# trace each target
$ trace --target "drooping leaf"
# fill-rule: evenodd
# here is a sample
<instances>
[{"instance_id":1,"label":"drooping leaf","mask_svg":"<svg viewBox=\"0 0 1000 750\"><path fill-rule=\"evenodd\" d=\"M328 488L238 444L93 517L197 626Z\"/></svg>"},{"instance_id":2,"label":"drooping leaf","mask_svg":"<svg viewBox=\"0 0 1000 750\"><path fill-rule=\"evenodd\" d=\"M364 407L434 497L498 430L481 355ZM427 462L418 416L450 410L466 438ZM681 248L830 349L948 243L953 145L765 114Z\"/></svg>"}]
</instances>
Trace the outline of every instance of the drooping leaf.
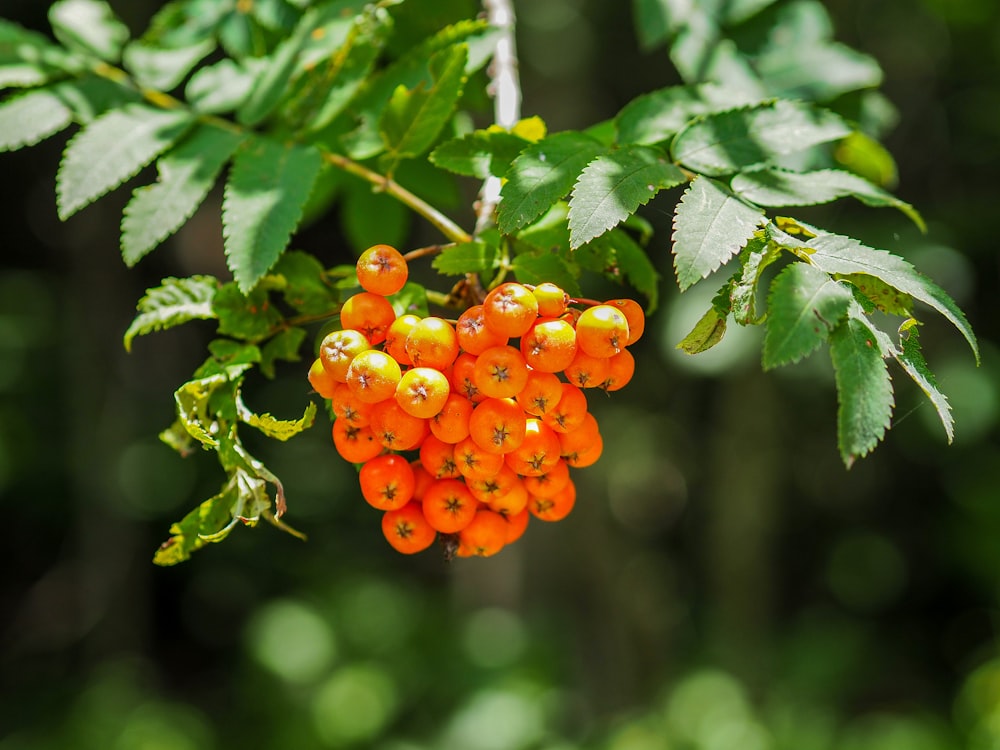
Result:
<instances>
[{"instance_id":1,"label":"drooping leaf","mask_svg":"<svg viewBox=\"0 0 1000 750\"><path fill-rule=\"evenodd\" d=\"M281 313L270 301L267 290L257 287L244 294L235 283L227 283L218 289L213 300L213 309L219 320L218 333L251 342L259 342L273 334L282 317Z\"/></svg>"},{"instance_id":2,"label":"drooping leaf","mask_svg":"<svg viewBox=\"0 0 1000 750\"><path fill-rule=\"evenodd\" d=\"M301 217L303 209L322 164L322 157L315 148L282 144L266 138L258 138L236 152L225 189L222 214L227 262L241 290L248 292L272 266L284 250Z\"/></svg>"},{"instance_id":3,"label":"drooping leaf","mask_svg":"<svg viewBox=\"0 0 1000 750\"><path fill-rule=\"evenodd\" d=\"M838 446L843 460L849 469L856 458L865 456L877 445L890 425L894 401L891 381L886 363L875 336L859 307L851 305L849 315L830 335L830 353L834 368L838 399Z\"/></svg>"},{"instance_id":4,"label":"drooping leaf","mask_svg":"<svg viewBox=\"0 0 1000 750\"><path fill-rule=\"evenodd\" d=\"M301 360L300 352L302 344L307 336L304 328L292 327L282 331L267 341L261 349L260 372L267 377L273 379L276 374L275 362L279 361L296 362Z\"/></svg>"},{"instance_id":5,"label":"drooping leaf","mask_svg":"<svg viewBox=\"0 0 1000 750\"><path fill-rule=\"evenodd\" d=\"M435 148L429 156L430 161L437 166L457 174L483 179L491 175L502 178L518 154L530 144L529 140L501 129L490 128L476 131L459 138L444 142Z\"/></svg>"},{"instance_id":6,"label":"drooping leaf","mask_svg":"<svg viewBox=\"0 0 1000 750\"><path fill-rule=\"evenodd\" d=\"M130 35L128 27L118 19L109 5L102 0L59 0L49 7L48 18L57 39L70 49L94 56L106 61L115 62L120 59L122 49Z\"/></svg>"},{"instance_id":7,"label":"drooping leaf","mask_svg":"<svg viewBox=\"0 0 1000 750\"><path fill-rule=\"evenodd\" d=\"M170 538L159 547L153 557L154 564L162 566L171 566L189 559L192 553L209 543L207 538L217 533L231 522L231 512L238 498L238 490L235 482L230 481L223 488L220 493L206 500L188 514L179 522L172 524L170 528Z\"/></svg>"},{"instance_id":8,"label":"drooping leaf","mask_svg":"<svg viewBox=\"0 0 1000 750\"><path fill-rule=\"evenodd\" d=\"M84 207L120 185L174 144L194 122L194 117L184 110L162 110L142 104L130 104L100 116L75 135L68 143L58 170L56 182L58 211L61 219L65 220Z\"/></svg>"},{"instance_id":9,"label":"drooping leaf","mask_svg":"<svg viewBox=\"0 0 1000 750\"><path fill-rule=\"evenodd\" d=\"M131 267L190 219L213 186L222 168L242 142L244 135L207 124L202 124L175 148L158 161L159 178L155 184L135 189L132 198L125 208L121 228L121 247L124 262Z\"/></svg>"},{"instance_id":10,"label":"drooping leaf","mask_svg":"<svg viewBox=\"0 0 1000 750\"><path fill-rule=\"evenodd\" d=\"M557 284L573 297L580 296L581 292L577 278L577 273L566 259L556 253L522 253L515 256L512 262L513 271L517 280L522 283L536 285L546 281Z\"/></svg>"},{"instance_id":11,"label":"drooping leaf","mask_svg":"<svg viewBox=\"0 0 1000 750\"><path fill-rule=\"evenodd\" d=\"M229 397L235 399L235 392L243 373L251 366L247 364L232 365L224 372L186 382L174 392L178 417L190 435L207 447L214 448L218 446L222 428L218 413L210 407L210 402L216 391L225 390ZM235 402L231 407L235 413Z\"/></svg>"},{"instance_id":12,"label":"drooping leaf","mask_svg":"<svg viewBox=\"0 0 1000 750\"><path fill-rule=\"evenodd\" d=\"M667 160L665 154L653 147L629 145L599 156L587 165L575 183L569 205L570 247L576 248L609 230L650 200L658 191L679 185L686 180L683 172Z\"/></svg>"},{"instance_id":13,"label":"drooping leaf","mask_svg":"<svg viewBox=\"0 0 1000 750\"><path fill-rule=\"evenodd\" d=\"M134 42L126 46L123 53L123 65L140 85L161 91L170 91L177 87L198 63L214 50L216 45L214 39L204 39L188 45L177 47L155 47L139 42Z\"/></svg>"},{"instance_id":14,"label":"drooping leaf","mask_svg":"<svg viewBox=\"0 0 1000 750\"><path fill-rule=\"evenodd\" d=\"M756 302L759 281L764 270L781 256L781 248L770 241L764 230L758 230L741 252L741 268L730 291L730 304L734 320L742 326L761 323L756 314Z\"/></svg>"},{"instance_id":15,"label":"drooping leaf","mask_svg":"<svg viewBox=\"0 0 1000 750\"><path fill-rule=\"evenodd\" d=\"M280 420L268 413L262 414L257 414L249 410L240 400L240 419L249 425L259 430L268 437L282 441L286 441L312 426L316 412L316 402L309 402L302 417L297 420Z\"/></svg>"},{"instance_id":16,"label":"drooping leaf","mask_svg":"<svg viewBox=\"0 0 1000 750\"><path fill-rule=\"evenodd\" d=\"M577 132L567 131L550 135L524 150L513 162L505 177L507 181L501 191L502 199L498 208L498 226L503 233L510 234L531 223L569 193L584 167L606 149L598 140Z\"/></svg>"},{"instance_id":17,"label":"drooping leaf","mask_svg":"<svg viewBox=\"0 0 1000 750\"><path fill-rule=\"evenodd\" d=\"M647 314L651 314L657 307L660 275L646 251L623 229L618 228L610 231L575 251L573 256L582 266L590 268L613 280L620 282L624 281L648 298ZM600 261L598 265L587 261L589 256Z\"/></svg>"},{"instance_id":18,"label":"drooping leaf","mask_svg":"<svg viewBox=\"0 0 1000 750\"><path fill-rule=\"evenodd\" d=\"M73 120L73 113L60 94L61 85L50 88L35 89L7 99L0 103L0 151L11 151L35 144L68 127Z\"/></svg>"},{"instance_id":19,"label":"drooping leaf","mask_svg":"<svg viewBox=\"0 0 1000 750\"><path fill-rule=\"evenodd\" d=\"M768 310L762 362L765 370L799 361L810 354L824 342L843 319L853 298L847 286L834 280L826 273L805 263L795 262L783 269L771 284L768 300Z\"/></svg>"},{"instance_id":20,"label":"drooping leaf","mask_svg":"<svg viewBox=\"0 0 1000 750\"><path fill-rule=\"evenodd\" d=\"M676 348L692 355L704 352L712 348L723 339L726 330L727 320L713 306L706 312L682 341L677 344Z\"/></svg>"},{"instance_id":21,"label":"drooping leaf","mask_svg":"<svg viewBox=\"0 0 1000 750\"><path fill-rule=\"evenodd\" d=\"M832 234L822 234L808 241L810 263L830 274L846 274L863 273L875 277L935 309L951 322L963 335L979 362L979 350L975 335L964 314L946 292L929 279L921 274L907 261L886 251L868 247L849 237Z\"/></svg>"},{"instance_id":22,"label":"drooping leaf","mask_svg":"<svg viewBox=\"0 0 1000 750\"><path fill-rule=\"evenodd\" d=\"M910 205L859 176L841 170L827 169L804 173L798 173L772 168L741 173L735 176L731 184L732 189L747 200L762 206L797 206L821 204L845 197L853 197L872 207L895 207L909 217L922 231L926 231L926 226L920 214Z\"/></svg>"},{"instance_id":23,"label":"drooping leaf","mask_svg":"<svg viewBox=\"0 0 1000 750\"><path fill-rule=\"evenodd\" d=\"M814 146L845 137L853 131L837 114L799 102L779 100L762 105L706 115L691 122L673 138L671 149L674 160L702 174L717 175L731 173L766 164L780 156L805 150Z\"/></svg>"},{"instance_id":24,"label":"drooping leaf","mask_svg":"<svg viewBox=\"0 0 1000 750\"><path fill-rule=\"evenodd\" d=\"M148 289L137 305L138 314L124 334L124 347L130 351L133 339L137 336L173 327L195 319L211 319L216 317L212 305L219 283L213 276L198 275L184 278L169 277L162 280L161 286Z\"/></svg>"},{"instance_id":25,"label":"drooping leaf","mask_svg":"<svg viewBox=\"0 0 1000 750\"><path fill-rule=\"evenodd\" d=\"M693 180L683 195L674 215L673 247L675 271L679 287L683 291L724 264L748 242L764 219L763 211L744 202L722 184L706 177L699 176Z\"/></svg>"},{"instance_id":26,"label":"drooping leaf","mask_svg":"<svg viewBox=\"0 0 1000 750\"><path fill-rule=\"evenodd\" d=\"M900 329L901 351L895 353L895 357L904 370L921 389L933 405L942 423L949 443L954 439L954 419L951 413L951 408L946 396L939 388L935 377L925 362L919 340L917 326L911 318L912 324Z\"/></svg>"},{"instance_id":27,"label":"drooping leaf","mask_svg":"<svg viewBox=\"0 0 1000 750\"><path fill-rule=\"evenodd\" d=\"M431 147L452 114L460 96L466 79L465 69L468 53L467 47L462 43L436 53L428 63L431 79L430 85L421 84L411 89L400 86L393 93L380 118L380 131L388 151L387 158L393 163L402 159L419 156Z\"/></svg>"},{"instance_id":28,"label":"drooping leaf","mask_svg":"<svg viewBox=\"0 0 1000 750\"><path fill-rule=\"evenodd\" d=\"M239 63L227 57L213 65L202 67L192 75L185 87L185 98L193 108L202 113L215 114L236 110L246 101L250 94L261 66L250 59Z\"/></svg>"},{"instance_id":29,"label":"drooping leaf","mask_svg":"<svg viewBox=\"0 0 1000 750\"><path fill-rule=\"evenodd\" d=\"M484 242L473 241L444 248L441 253L435 256L431 265L438 272L445 275L463 275L469 273L487 273L492 271L496 258L496 248Z\"/></svg>"}]
</instances>

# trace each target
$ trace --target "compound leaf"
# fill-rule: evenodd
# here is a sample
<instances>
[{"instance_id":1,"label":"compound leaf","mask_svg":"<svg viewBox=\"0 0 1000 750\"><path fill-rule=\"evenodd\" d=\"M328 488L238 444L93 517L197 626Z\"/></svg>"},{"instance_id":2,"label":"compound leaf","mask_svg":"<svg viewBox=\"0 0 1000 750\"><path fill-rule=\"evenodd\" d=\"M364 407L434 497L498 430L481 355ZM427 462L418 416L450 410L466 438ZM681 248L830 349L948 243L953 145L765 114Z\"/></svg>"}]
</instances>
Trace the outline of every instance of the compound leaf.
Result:
<instances>
[{"instance_id":1,"label":"compound leaf","mask_svg":"<svg viewBox=\"0 0 1000 750\"><path fill-rule=\"evenodd\" d=\"M0 104L0 151L11 151L36 144L69 126L73 120L73 112L60 95L61 85L50 88L35 89L7 99Z\"/></svg>"},{"instance_id":2,"label":"compound leaf","mask_svg":"<svg viewBox=\"0 0 1000 750\"><path fill-rule=\"evenodd\" d=\"M569 205L570 247L574 249L597 237L618 224L647 202L660 190L676 186L685 181L685 174L668 160L660 150L648 146L629 145L599 156L587 165L575 183Z\"/></svg>"},{"instance_id":3,"label":"compound leaf","mask_svg":"<svg viewBox=\"0 0 1000 750\"><path fill-rule=\"evenodd\" d=\"M220 171L241 143L243 135L209 125L200 125L192 134L158 161L159 180L152 185L138 188L125 208L121 228L121 248L124 261L128 266L132 266L174 232L190 218L212 188Z\"/></svg>"},{"instance_id":4,"label":"compound leaf","mask_svg":"<svg viewBox=\"0 0 1000 750\"><path fill-rule=\"evenodd\" d=\"M322 165L322 157L315 148L281 144L265 137L251 142L236 152L224 193L222 214L227 262L241 290L247 293L273 265L284 250L301 217L303 208Z\"/></svg>"},{"instance_id":5,"label":"compound leaf","mask_svg":"<svg viewBox=\"0 0 1000 750\"><path fill-rule=\"evenodd\" d=\"M171 147L195 121L190 113L180 110L162 110L142 104L129 104L100 116L75 135L68 143L57 173L57 202L59 217L64 220L132 177L159 155Z\"/></svg>"},{"instance_id":6,"label":"compound leaf","mask_svg":"<svg viewBox=\"0 0 1000 750\"><path fill-rule=\"evenodd\" d=\"M700 176L692 181L678 204L673 221L673 239L674 267L681 292L716 270L744 246L764 219L763 211L742 201L722 184L709 178Z\"/></svg>"},{"instance_id":7,"label":"compound leaf","mask_svg":"<svg viewBox=\"0 0 1000 750\"><path fill-rule=\"evenodd\" d=\"M926 364L919 341L917 328L914 321L910 318L911 325L905 329L901 329L901 351L895 353L896 359L904 370L921 389L933 405L942 423L949 443L954 439L954 419L951 413L951 407L945 395L939 388L935 377Z\"/></svg>"},{"instance_id":8,"label":"compound leaf","mask_svg":"<svg viewBox=\"0 0 1000 750\"><path fill-rule=\"evenodd\" d=\"M124 335L124 345L126 350L130 350L133 339L137 336L173 327L195 319L211 319L216 317L213 307L213 300L218 288L218 280L211 276L199 275L183 278L168 277L162 280L161 286L148 289L137 305L138 314L132 322Z\"/></svg>"},{"instance_id":9,"label":"compound leaf","mask_svg":"<svg viewBox=\"0 0 1000 750\"><path fill-rule=\"evenodd\" d=\"M110 6L102 0L60 0L51 5L48 12L48 18L57 39L70 49L94 56L106 61L115 62L120 58L122 50L130 35L128 27L116 17Z\"/></svg>"}]
</instances>

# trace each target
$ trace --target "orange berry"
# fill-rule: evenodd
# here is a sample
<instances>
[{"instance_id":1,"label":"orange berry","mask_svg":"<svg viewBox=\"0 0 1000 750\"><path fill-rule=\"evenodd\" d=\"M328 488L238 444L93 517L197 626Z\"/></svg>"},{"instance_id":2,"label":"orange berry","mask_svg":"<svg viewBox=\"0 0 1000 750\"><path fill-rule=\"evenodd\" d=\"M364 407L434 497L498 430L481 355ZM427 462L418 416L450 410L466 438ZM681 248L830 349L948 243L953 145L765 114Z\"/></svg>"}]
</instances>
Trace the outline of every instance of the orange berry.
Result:
<instances>
[{"instance_id":1,"label":"orange berry","mask_svg":"<svg viewBox=\"0 0 1000 750\"><path fill-rule=\"evenodd\" d=\"M424 467L419 460L411 461L411 468L414 470L415 484L413 496L411 502L421 502L427 489L435 479Z\"/></svg>"},{"instance_id":2,"label":"orange berry","mask_svg":"<svg viewBox=\"0 0 1000 750\"><path fill-rule=\"evenodd\" d=\"M586 396L580 388L570 383L560 383L561 394L555 406L543 415L543 421L556 432L567 432L579 426L588 412L588 406Z\"/></svg>"},{"instance_id":3,"label":"orange berry","mask_svg":"<svg viewBox=\"0 0 1000 750\"><path fill-rule=\"evenodd\" d=\"M506 545L511 544L521 538L526 530L531 514L526 506L521 512L511 515L507 515L506 518L508 525L505 540Z\"/></svg>"},{"instance_id":4,"label":"orange berry","mask_svg":"<svg viewBox=\"0 0 1000 750\"><path fill-rule=\"evenodd\" d=\"M381 525L384 536L392 547L404 554L413 554L425 550L433 544L437 533L430 525L425 518L420 504L412 501L404 506L395 510L388 511L383 515Z\"/></svg>"},{"instance_id":5,"label":"orange berry","mask_svg":"<svg viewBox=\"0 0 1000 750\"><path fill-rule=\"evenodd\" d=\"M576 331L568 322L559 318L539 318L520 340L520 350L527 364L537 370L553 373L562 371L571 364L577 351Z\"/></svg>"},{"instance_id":6,"label":"orange berry","mask_svg":"<svg viewBox=\"0 0 1000 750\"><path fill-rule=\"evenodd\" d=\"M624 298L620 299L609 300L605 304L613 306L619 309L624 315L628 323L629 331L628 345L635 343L642 335L644 331L645 321L645 314L640 304L631 299Z\"/></svg>"},{"instance_id":7,"label":"orange berry","mask_svg":"<svg viewBox=\"0 0 1000 750\"><path fill-rule=\"evenodd\" d=\"M501 465L500 469L492 476L466 480L467 488L477 500L483 503L489 503L493 500L509 493L520 480L516 473L508 465Z\"/></svg>"},{"instance_id":8,"label":"orange berry","mask_svg":"<svg viewBox=\"0 0 1000 750\"><path fill-rule=\"evenodd\" d=\"M458 356L453 364L451 378L452 392L460 394L474 403L482 402L486 397L480 390L474 379L474 373L477 357L471 354L464 353Z\"/></svg>"},{"instance_id":9,"label":"orange berry","mask_svg":"<svg viewBox=\"0 0 1000 750\"><path fill-rule=\"evenodd\" d=\"M450 392L443 407L429 422L429 427L432 434L443 442L455 444L467 437L469 433L469 420L474 407L473 403L462 395Z\"/></svg>"},{"instance_id":10,"label":"orange berry","mask_svg":"<svg viewBox=\"0 0 1000 750\"><path fill-rule=\"evenodd\" d=\"M494 476L504 467L504 458L503 454L487 452L477 445L471 437L467 437L455 445L455 458L459 471L467 480L471 480Z\"/></svg>"},{"instance_id":11,"label":"orange berry","mask_svg":"<svg viewBox=\"0 0 1000 750\"><path fill-rule=\"evenodd\" d=\"M402 289L406 282L408 275L408 269L406 261L396 249L388 245L382 244L377 244L364 251L359 257L356 265L358 280L363 289L369 292L385 296L394 294Z\"/></svg>"},{"instance_id":12,"label":"orange berry","mask_svg":"<svg viewBox=\"0 0 1000 750\"><path fill-rule=\"evenodd\" d=\"M469 524L477 511L479 504L462 481L455 479L442 479L434 481L427 489L421 505L425 518L434 529L445 534L456 533Z\"/></svg>"},{"instance_id":13,"label":"orange berry","mask_svg":"<svg viewBox=\"0 0 1000 750\"><path fill-rule=\"evenodd\" d=\"M528 492L523 481L519 477L513 485L505 494L493 497L486 503L490 509L506 516L515 515L526 508L529 497Z\"/></svg>"},{"instance_id":14,"label":"orange berry","mask_svg":"<svg viewBox=\"0 0 1000 750\"><path fill-rule=\"evenodd\" d=\"M390 355L402 366L411 366L413 363L405 349L405 339L414 326L420 322L421 318L412 314L404 314L395 319L388 328L384 344L384 351Z\"/></svg>"},{"instance_id":15,"label":"orange berry","mask_svg":"<svg viewBox=\"0 0 1000 750\"><path fill-rule=\"evenodd\" d=\"M512 346L504 345L489 348L477 357L473 371L473 379L480 392L491 398L511 398L522 390L528 379L528 367L520 351Z\"/></svg>"},{"instance_id":16,"label":"orange berry","mask_svg":"<svg viewBox=\"0 0 1000 750\"><path fill-rule=\"evenodd\" d=\"M507 343L507 338L496 333L487 327L485 323L483 304L472 306L463 312L456 324L456 332L460 348L464 351L477 356L490 347L503 345Z\"/></svg>"},{"instance_id":17,"label":"orange berry","mask_svg":"<svg viewBox=\"0 0 1000 750\"><path fill-rule=\"evenodd\" d=\"M458 555L463 556L477 556L488 557L497 553L506 544L507 528L507 521L499 513L486 509L478 509L473 518L459 533L459 546Z\"/></svg>"},{"instance_id":18,"label":"orange berry","mask_svg":"<svg viewBox=\"0 0 1000 750\"><path fill-rule=\"evenodd\" d=\"M562 383L555 374L532 369L529 372L527 381L523 389L515 396L515 400L527 414L535 416L543 416L555 407L562 394Z\"/></svg>"},{"instance_id":19,"label":"orange berry","mask_svg":"<svg viewBox=\"0 0 1000 750\"><path fill-rule=\"evenodd\" d=\"M559 460L544 474L536 476L527 476L523 478L523 483L531 496L543 498L551 497L560 492L570 479L569 465L563 460Z\"/></svg>"},{"instance_id":20,"label":"orange berry","mask_svg":"<svg viewBox=\"0 0 1000 750\"><path fill-rule=\"evenodd\" d=\"M599 386L607 392L618 391L631 381L635 370L635 361L633 355L625 348L619 353L608 359L609 371L607 378Z\"/></svg>"},{"instance_id":21,"label":"orange berry","mask_svg":"<svg viewBox=\"0 0 1000 750\"><path fill-rule=\"evenodd\" d=\"M373 507L380 510L392 510L402 507L411 500L415 486L415 478L413 470L406 458L395 453L389 453L373 457L361 467L359 474L359 483L363 497Z\"/></svg>"},{"instance_id":22,"label":"orange berry","mask_svg":"<svg viewBox=\"0 0 1000 750\"><path fill-rule=\"evenodd\" d=\"M571 479L559 492L549 498L531 497L528 503L528 510L537 518L544 521L559 521L566 517L574 507L576 499L576 488L574 483Z\"/></svg>"},{"instance_id":23,"label":"orange berry","mask_svg":"<svg viewBox=\"0 0 1000 750\"><path fill-rule=\"evenodd\" d=\"M337 382L332 377L326 370L320 358L318 358L312 363L307 376L310 384L317 394L326 399L331 399Z\"/></svg>"},{"instance_id":24,"label":"orange berry","mask_svg":"<svg viewBox=\"0 0 1000 750\"><path fill-rule=\"evenodd\" d=\"M578 347L577 351L570 365L565 368L564 374L570 382L582 388L597 387L607 379L609 371L608 358L604 357L596 357L585 352L582 348Z\"/></svg>"},{"instance_id":25,"label":"orange berry","mask_svg":"<svg viewBox=\"0 0 1000 750\"><path fill-rule=\"evenodd\" d=\"M560 435L539 419L535 418L527 418L526 423L525 438L519 447L504 456L507 463L517 474L524 476L536 476L547 473L560 459L561 453Z\"/></svg>"},{"instance_id":26,"label":"orange berry","mask_svg":"<svg viewBox=\"0 0 1000 750\"><path fill-rule=\"evenodd\" d=\"M419 418L430 418L436 415L443 407L450 393L450 384L447 377L437 369L423 367L415 367L404 372L395 390L395 401L408 413Z\"/></svg>"},{"instance_id":27,"label":"orange berry","mask_svg":"<svg viewBox=\"0 0 1000 750\"><path fill-rule=\"evenodd\" d=\"M488 398L475 407L470 418L470 437L485 451L495 453L507 453L517 448L524 439L526 420L524 412L513 400Z\"/></svg>"},{"instance_id":28,"label":"orange berry","mask_svg":"<svg viewBox=\"0 0 1000 750\"><path fill-rule=\"evenodd\" d=\"M419 450L420 463L434 479L455 478L461 476L456 463L454 445L445 443L430 435L426 437L421 444Z\"/></svg>"},{"instance_id":29,"label":"orange berry","mask_svg":"<svg viewBox=\"0 0 1000 750\"><path fill-rule=\"evenodd\" d=\"M396 316L391 304L385 297L368 292L362 292L354 295L344 302L341 308L340 317L342 328L356 330L362 333L372 346L382 342L385 338L389 327Z\"/></svg>"},{"instance_id":30,"label":"orange berry","mask_svg":"<svg viewBox=\"0 0 1000 750\"><path fill-rule=\"evenodd\" d=\"M371 403L375 403L393 397L401 376L400 365L388 355L379 350L369 349L357 355L351 363L347 371L347 384L359 399Z\"/></svg>"},{"instance_id":31,"label":"orange berry","mask_svg":"<svg viewBox=\"0 0 1000 750\"><path fill-rule=\"evenodd\" d=\"M390 450L399 451L414 450L428 433L427 420L416 417L405 412L394 399L389 399L375 405L372 411L370 425L377 441Z\"/></svg>"},{"instance_id":32,"label":"orange berry","mask_svg":"<svg viewBox=\"0 0 1000 750\"><path fill-rule=\"evenodd\" d=\"M603 442L599 430L596 418L588 412L579 426L569 432L557 434L561 455L569 465L575 468L581 468L593 464L600 455L603 448Z\"/></svg>"},{"instance_id":33,"label":"orange berry","mask_svg":"<svg viewBox=\"0 0 1000 750\"><path fill-rule=\"evenodd\" d=\"M496 287L488 293L483 303L484 313L484 320L488 328L501 337L516 338L524 334L536 319L538 314L538 301L527 287L514 282L507 282Z\"/></svg>"},{"instance_id":34,"label":"orange berry","mask_svg":"<svg viewBox=\"0 0 1000 750\"><path fill-rule=\"evenodd\" d=\"M338 419L333 422L332 436L335 447L339 455L350 463L363 463L380 454L383 450L383 446L376 438L370 426L355 426Z\"/></svg>"},{"instance_id":35,"label":"orange berry","mask_svg":"<svg viewBox=\"0 0 1000 750\"><path fill-rule=\"evenodd\" d=\"M337 383L331 400L333 413L337 420L342 420L349 424L356 426L364 426L369 424L373 404L360 400L346 383Z\"/></svg>"},{"instance_id":36,"label":"orange berry","mask_svg":"<svg viewBox=\"0 0 1000 750\"><path fill-rule=\"evenodd\" d=\"M459 352L457 335L453 326L447 321L441 318L432 316L423 319L411 329L405 340L405 349L414 365L444 370L452 365Z\"/></svg>"},{"instance_id":37,"label":"orange berry","mask_svg":"<svg viewBox=\"0 0 1000 750\"><path fill-rule=\"evenodd\" d=\"M544 282L535 286L532 292L538 303L538 315L546 317L557 317L565 311L569 303L570 297L562 288L551 282Z\"/></svg>"},{"instance_id":38,"label":"orange berry","mask_svg":"<svg viewBox=\"0 0 1000 750\"><path fill-rule=\"evenodd\" d=\"M590 307L582 312L575 326L579 348L591 356L599 358L608 358L622 351L629 341L629 329L627 319L620 309L611 305L604 304Z\"/></svg>"},{"instance_id":39,"label":"orange berry","mask_svg":"<svg viewBox=\"0 0 1000 750\"><path fill-rule=\"evenodd\" d=\"M342 383L346 381L347 370L354 357L361 352L371 348L369 341L361 332L353 329L336 330L326 335L320 344L319 355L324 367L334 380Z\"/></svg>"}]
</instances>

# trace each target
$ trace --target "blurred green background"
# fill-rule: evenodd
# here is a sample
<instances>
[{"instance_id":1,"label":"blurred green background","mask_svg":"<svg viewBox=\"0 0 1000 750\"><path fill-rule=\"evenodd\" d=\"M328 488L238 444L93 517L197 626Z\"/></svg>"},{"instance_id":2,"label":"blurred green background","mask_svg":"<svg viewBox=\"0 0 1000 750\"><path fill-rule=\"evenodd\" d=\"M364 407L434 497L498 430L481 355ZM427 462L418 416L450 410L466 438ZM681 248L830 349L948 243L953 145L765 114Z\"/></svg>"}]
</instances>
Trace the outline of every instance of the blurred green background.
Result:
<instances>
[{"instance_id":1,"label":"blurred green background","mask_svg":"<svg viewBox=\"0 0 1000 750\"><path fill-rule=\"evenodd\" d=\"M708 289L676 294L668 262L672 194L649 205L665 298L637 349L637 378L622 393L590 400L606 439L603 459L578 475L580 497L574 514L559 524L532 523L525 538L493 559L444 562L433 552L405 559L383 543L376 515L361 500L352 471L332 450L326 421L288 444L254 445L286 484L292 524L310 535L307 544L269 528L242 529L175 569L154 568L149 559L171 523L218 488L222 478L210 455L181 459L155 437L172 419L171 391L202 361L211 326L197 324L143 338L126 355L120 341L143 290L168 275L224 272L217 210L200 214L165 248L129 272L117 254L118 220L129 191L121 190L62 225L54 209L54 176L63 137L0 159L3 223L0 275L0 491L6 528L0 607L0 750L178 750L363 747L384 750L936 750L1000 748L1000 505L998 257L994 225L1000 199L1000 6L994 0L827 0L840 40L876 57L901 120L885 139L899 164L899 195L922 210L931 230L922 237L894 212L843 204L793 214L906 256L948 290L968 314L982 342L983 366L977 369L958 333L930 315L921 341L958 418L956 443L948 447L931 407L897 372L895 427L876 452L846 472L836 452L833 380L822 354L792 368L762 375L755 333L735 330L716 351L691 359L672 348L706 306ZM538 114L554 129L582 127L611 116L634 95L677 81L665 51L640 52L627 4L613 0L517 2L525 115ZM277 381L255 381L247 397L258 410L296 416L308 395L303 364L286 366ZM334 217L303 232L297 241L331 265L352 258ZM3 0L0 15L43 30L47 3ZM156 2L112 3L140 31ZM408 246L437 240L425 227L415 227Z\"/></svg>"}]
</instances>

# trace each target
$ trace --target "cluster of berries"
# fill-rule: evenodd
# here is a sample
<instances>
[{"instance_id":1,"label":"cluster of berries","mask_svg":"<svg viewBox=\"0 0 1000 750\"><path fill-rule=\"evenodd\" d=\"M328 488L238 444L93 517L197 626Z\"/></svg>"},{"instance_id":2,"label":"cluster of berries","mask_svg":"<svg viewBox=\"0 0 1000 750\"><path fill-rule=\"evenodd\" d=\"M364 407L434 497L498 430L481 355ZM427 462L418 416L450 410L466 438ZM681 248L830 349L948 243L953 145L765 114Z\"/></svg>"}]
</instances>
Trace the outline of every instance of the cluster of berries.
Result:
<instances>
[{"instance_id":1,"label":"cluster of berries","mask_svg":"<svg viewBox=\"0 0 1000 750\"><path fill-rule=\"evenodd\" d=\"M564 518L575 505L576 489L568 469L589 466L601 455L603 442L583 389L618 390L632 378L635 363L626 346L637 340L645 328L643 310L634 300L618 299L577 309L563 290L550 282L531 287L516 283L500 284L452 323L439 317L397 316L386 297L400 291L408 276L406 260L393 247L378 244L363 252L357 263L358 281L364 290L342 304L341 329L326 335L308 377L315 391L332 402L334 447L345 460L361 465L358 479L366 502L383 512L382 529L389 543L402 553L416 553L429 547L440 534L448 550L460 556L491 555L523 534L531 516L551 522Z\"/></svg>"}]
</instances>

